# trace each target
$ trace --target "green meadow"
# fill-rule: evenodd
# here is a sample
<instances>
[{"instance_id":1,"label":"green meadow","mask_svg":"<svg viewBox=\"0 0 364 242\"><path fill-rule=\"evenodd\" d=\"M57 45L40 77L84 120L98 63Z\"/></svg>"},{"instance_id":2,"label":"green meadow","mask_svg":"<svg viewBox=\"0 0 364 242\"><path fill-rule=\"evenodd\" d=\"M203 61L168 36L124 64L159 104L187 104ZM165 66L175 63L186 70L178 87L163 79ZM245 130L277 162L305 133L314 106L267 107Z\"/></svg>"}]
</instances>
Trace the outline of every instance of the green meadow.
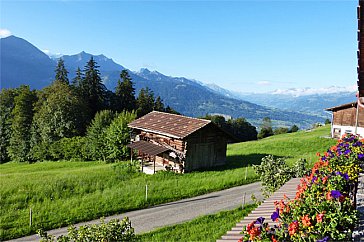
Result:
<instances>
[{"instance_id":1,"label":"green meadow","mask_svg":"<svg viewBox=\"0 0 364 242\"><path fill-rule=\"evenodd\" d=\"M137 241L153 242L168 241L207 241L215 241L225 234L229 230L233 227L253 210L256 206L255 204L245 205L243 209L240 207L236 209L229 211L223 211L216 214L203 216L197 218L188 222L171 226L164 227L148 233L137 235Z\"/></svg>"},{"instance_id":2,"label":"green meadow","mask_svg":"<svg viewBox=\"0 0 364 242\"><path fill-rule=\"evenodd\" d=\"M329 135L330 127L323 127L310 132L302 131L296 133L279 135L256 141L228 145L227 159L228 165L207 171L200 171L182 175L169 173L162 173L154 175L137 174L126 179L121 176L117 169L114 169L115 164L108 164L100 162L71 162L67 161L53 162L39 162L32 164L12 163L0 164L0 240L15 238L35 233L37 229L42 228L46 230L123 212L139 209L166 202L182 199L253 182L259 180L250 165L259 163L262 157L269 154L281 157L287 157L287 161L291 164L299 158L305 158L311 163L317 159L316 153L325 151L329 146L333 145L336 141L323 137ZM29 212L32 208L33 218L31 227L29 223ZM145 200L145 187L148 183L148 201Z\"/></svg>"}]
</instances>

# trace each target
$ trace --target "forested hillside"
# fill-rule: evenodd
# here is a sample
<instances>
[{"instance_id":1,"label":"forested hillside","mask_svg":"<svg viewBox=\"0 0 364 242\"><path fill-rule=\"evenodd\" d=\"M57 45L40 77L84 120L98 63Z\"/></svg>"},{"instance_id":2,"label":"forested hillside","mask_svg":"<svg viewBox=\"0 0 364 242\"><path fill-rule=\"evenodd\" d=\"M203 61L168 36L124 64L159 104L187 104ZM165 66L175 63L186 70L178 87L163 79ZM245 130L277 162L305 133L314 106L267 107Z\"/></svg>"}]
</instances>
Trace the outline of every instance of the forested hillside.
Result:
<instances>
[{"instance_id":1,"label":"forested hillside","mask_svg":"<svg viewBox=\"0 0 364 242\"><path fill-rule=\"evenodd\" d=\"M55 72L54 81L48 86L40 90L31 90L29 86L23 85L17 88L2 89L0 96L0 117L1 139L0 152L1 164L10 160L22 162L26 161L30 162L48 160L100 160L112 162L129 157L129 150L126 146L130 141L130 131L127 126L129 122L152 111L160 111L178 114L172 107L166 106L160 96L156 96L150 88L142 88L136 96L133 82L127 70L122 70L114 92L107 90L101 79L97 63L92 56L82 70L78 68L73 79L69 80L68 75L63 59L59 59ZM243 118L231 119L222 125L214 118L213 122L236 137L236 141L244 141L257 139L257 129Z\"/></svg>"},{"instance_id":2,"label":"forested hillside","mask_svg":"<svg viewBox=\"0 0 364 242\"><path fill-rule=\"evenodd\" d=\"M302 128L309 128L313 123L325 121L322 117L301 113L270 108L234 98L215 92L200 82L181 77L173 77L165 75L156 71L150 71L146 69L142 69L137 72L127 71L135 84L135 90L137 94L142 89L146 89L147 87L163 100L164 104L174 107L175 110L185 115L194 117L203 116L207 114L218 114L227 115L236 118L244 117L255 126L259 126L263 117L269 117L272 119L274 126L292 126L294 123ZM51 59L47 55L25 40L14 36L0 39L1 46L0 51L1 63L6 63L1 68L0 79L2 84L2 88L14 88L18 87L22 84L28 85L32 88L41 89L51 84L54 77L54 69L57 64L57 59ZM62 56L65 67L69 72L69 77L71 80L77 77L77 70L83 68L92 56L98 64L101 81L109 92L114 92L122 70L128 70L127 68L114 62L113 60L103 55L92 55L81 51L79 54Z\"/></svg>"}]
</instances>

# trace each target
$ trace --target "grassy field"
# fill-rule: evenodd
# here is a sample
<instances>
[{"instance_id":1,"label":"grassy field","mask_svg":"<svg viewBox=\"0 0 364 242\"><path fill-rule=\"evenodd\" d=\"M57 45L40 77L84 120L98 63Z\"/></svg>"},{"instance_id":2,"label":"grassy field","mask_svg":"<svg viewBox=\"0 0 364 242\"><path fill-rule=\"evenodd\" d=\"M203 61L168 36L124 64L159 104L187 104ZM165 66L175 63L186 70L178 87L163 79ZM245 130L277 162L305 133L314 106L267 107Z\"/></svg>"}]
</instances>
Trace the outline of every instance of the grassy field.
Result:
<instances>
[{"instance_id":1,"label":"grassy field","mask_svg":"<svg viewBox=\"0 0 364 242\"><path fill-rule=\"evenodd\" d=\"M243 163L256 164L260 164L262 158L269 154L279 157L286 157L287 163L291 164L300 158L304 158L312 165L317 159L316 152L323 152L336 143L336 141L330 138L326 138L330 135L330 126L326 126L310 131L301 131L299 132L273 136L257 141L234 144L228 146L228 152L227 152L231 167L240 167Z\"/></svg>"},{"instance_id":2,"label":"grassy field","mask_svg":"<svg viewBox=\"0 0 364 242\"><path fill-rule=\"evenodd\" d=\"M154 241L158 242L163 241L207 241L215 241L225 234L229 230L233 227L253 210L256 206L255 204L253 205L247 205L243 208L238 208L234 210L230 211L224 211L216 214L203 216L197 218L191 221L181 224L166 227L147 233L141 235L137 235L137 240L140 241L150 242Z\"/></svg>"},{"instance_id":3,"label":"grassy field","mask_svg":"<svg viewBox=\"0 0 364 242\"><path fill-rule=\"evenodd\" d=\"M114 165L96 162L41 162L33 164L27 164L9 163L0 165L0 240L14 238L34 233L39 228L50 229L117 213L134 210L169 201L177 200L256 181L257 177L251 168L251 164L258 164L261 158L268 154L272 154L276 156L288 157L288 161L292 162L299 158L304 158L314 161L316 152L323 152L331 145L335 143L333 140L319 137L328 135L330 129L326 127L309 132L302 131L297 133L274 136L260 141L247 142L228 146L228 165L214 170L180 175L163 173L152 176L141 174L127 180L122 180L117 172L113 169ZM33 225L29 227L29 211L31 207L33 214ZM148 202L145 201L145 187L148 183ZM246 166L248 171L246 181L245 179Z\"/></svg>"}]
</instances>

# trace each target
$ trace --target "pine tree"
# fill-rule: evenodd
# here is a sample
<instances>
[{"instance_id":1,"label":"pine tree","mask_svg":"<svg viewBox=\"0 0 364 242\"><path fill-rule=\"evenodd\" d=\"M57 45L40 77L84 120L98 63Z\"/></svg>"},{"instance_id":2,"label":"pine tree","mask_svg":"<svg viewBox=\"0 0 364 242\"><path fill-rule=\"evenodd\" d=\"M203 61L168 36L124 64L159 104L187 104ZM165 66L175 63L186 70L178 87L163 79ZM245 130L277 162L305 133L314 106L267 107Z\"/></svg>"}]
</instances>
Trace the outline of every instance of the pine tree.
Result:
<instances>
[{"instance_id":1,"label":"pine tree","mask_svg":"<svg viewBox=\"0 0 364 242\"><path fill-rule=\"evenodd\" d=\"M61 57L58 61L57 66L55 71L56 75L55 76L55 80L61 81L62 82L68 85L69 85L68 75L68 71L66 69L64 65L64 61Z\"/></svg>"},{"instance_id":2,"label":"pine tree","mask_svg":"<svg viewBox=\"0 0 364 242\"><path fill-rule=\"evenodd\" d=\"M82 81L82 73L80 68L78 67L76 71L76 75L73 79L72 82L72 86L76 88L80 86L80 84Z\"/></svg>"},{"instance_id":3,"label":"pine tree","mask_svg":"<svg viewBox=\"0 0 364 242\"><path fill-rule=\"evenodd\" d=\"M153 111L155 99L154 98L154 94L152 90L147 87L144 89L143 87L140 91L137 100L137 107L138 105L137 112L137 116L140 117L152 111Z\"/></svg>"},{"instance_id":4,"label":"pine tree","mask_svg":"<svg viewBox=\"0 0 364 242\"><path fill-rule=\"evenodd\" d=\"M164 112L165 110L163 102L160 96L158 96L155 101L154 104L154 109L155 111L159 111Z\"/></svg>"},{"instance_id":5,"label":"pine tree","mask_svg":"<svg viewBox=\"0 0 364 242\"><path fill-rule=\"evenodd\" d=\"M12 131L12 135L9 142L8 151L9 155L12 160L21 162L30 160L30 142L31 134L30 130L32 122L33 116L33 105L36 101L36 97L35 92L30 90L29 86L22 85L18 89L18 95L14 99L14 108L12 112L13 118L11 127Z\"/></svg>"},{"instance_id":6,"label":"pine tree","mask_svg":"<svg viewBox=\"0 0 364 242\"><path fill-rule=\"evenodd\" d=\"M84 77L80 84L80 92L82 96L85 100L90 111L90 117L93 118L96 113L100 110L104 109L105 107L106 88L102 82L100 75L99 67L92 57L91 57L90 61L88 61L84 69Z\"/></svg>"},{"instance_id":7,"label":"pine tree","mask_svg":"<svg viewBox=\"0 0 364 242\"><path fill-rule=\"evenodd\" d=\"M135 89L133 86L132 80L127 70L122 70L120 77L122 81L119 80L115 89L116 101L116 110L119 111L124 111L122 110L130 111L134 110L136 106L135 93Z\"/></svg>"}]
</instances>

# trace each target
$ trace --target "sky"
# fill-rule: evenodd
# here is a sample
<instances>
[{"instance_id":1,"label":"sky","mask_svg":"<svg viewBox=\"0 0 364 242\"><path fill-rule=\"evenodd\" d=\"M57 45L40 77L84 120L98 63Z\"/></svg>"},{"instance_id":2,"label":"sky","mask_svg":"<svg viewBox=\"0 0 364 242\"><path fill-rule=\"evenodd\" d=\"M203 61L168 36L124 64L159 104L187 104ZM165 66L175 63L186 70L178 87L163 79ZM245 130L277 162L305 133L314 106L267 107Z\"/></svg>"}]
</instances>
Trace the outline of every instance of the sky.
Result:
<instances>
[{"instance_id":1,"label":"sky","mask_svg":"<svg viewBox=\"0 0 364 242\"><path fill-rule=\"evenodd\" d=\"M11 34L25 39L47 53L76 54L83 51L93 54L103 54L129 69L135 71L144 68L155 70L169 76L187 77L206 83L213 83L230 90L244 92L268 92L293 88L312 88L322 89L332 86L336 86L355 89L357 76L356 72L357 26L356 8L359 1L345 0L327 1L305 0L295 0L275 1L263 0L249 1L245 0L225 1L167 1L77 0L45 0L39 1L0 0L0 38Z\"/></svg>"}]
</instances>

